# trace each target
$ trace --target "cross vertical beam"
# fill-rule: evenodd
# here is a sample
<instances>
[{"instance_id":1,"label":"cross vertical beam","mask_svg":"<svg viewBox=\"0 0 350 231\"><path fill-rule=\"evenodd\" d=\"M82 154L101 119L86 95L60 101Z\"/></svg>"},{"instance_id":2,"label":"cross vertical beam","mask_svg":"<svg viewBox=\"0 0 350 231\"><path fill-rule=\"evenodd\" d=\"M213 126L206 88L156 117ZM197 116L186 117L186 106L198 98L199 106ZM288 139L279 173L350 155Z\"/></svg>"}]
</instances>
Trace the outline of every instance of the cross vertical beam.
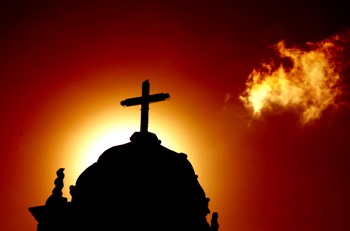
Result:
<instances>
[{"instance_id":1,"label":"cross vertical beam","mask_svg":"<svg viewBox=\"0 0 350 231\"><path fill-rule=\"evenodd\" d=\"M149 108L149 101L150 85L148 80L145 80L142 84L142 95L141 112L140 131L141 133L145 133L148 132L148 126Z\"/></svg>"},{"instance_id":2,"label":"cross vertical beam","mask_svg":"<svg viewBox=\"0 0 350 231\"><path fill-rule=\"evenodd\" d=\"M163 101L169 98L171 96L167 93L162 93L154 94L150 95L150 84L148 79L142 83L142 93L141 97L130 98L125 100L121 101L121 105L124 106L130 106L141 105L141 119L140 132L143 133L147 133L148 131L149 110L149 103Z\"/></svg>"}]
</instances>

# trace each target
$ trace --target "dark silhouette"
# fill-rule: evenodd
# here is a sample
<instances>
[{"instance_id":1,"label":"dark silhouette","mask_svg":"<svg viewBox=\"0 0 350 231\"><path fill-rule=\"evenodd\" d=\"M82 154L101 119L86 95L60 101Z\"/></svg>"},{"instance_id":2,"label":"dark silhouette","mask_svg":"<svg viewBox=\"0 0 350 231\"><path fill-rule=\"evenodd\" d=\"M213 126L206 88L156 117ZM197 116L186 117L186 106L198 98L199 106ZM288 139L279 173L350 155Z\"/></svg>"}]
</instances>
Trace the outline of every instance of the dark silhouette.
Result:
<instances>
[{"instance_id":1,"label":"dark silhouette","mask_svg":"<svg viewBox=\"0 0 350 231\"><path fill-rule=\"evenodd\" d=\"M149 103L163 101L169 98L171 96L167 93L161 93L150 95L150 85L148 80L145 80L142 84L142 96L140 97L131 98L121 101L121 105L124 106L130 106L141 105L141 121L140 132L144 133L148 132L148 117Z\"/></svg>"},{"instance_id":2,"label":"dark silhouette","mask_svg":"<svg viewBox=\"0 0 350 231\"><path fill-rule=\"evenodd\" d=\"M211 230L214 231L218 231L219 227L218 218L218 214L217 212L213 212L212 214L211 225Z\"/></svg>"},{"instance_id":3,"label":"dark silhouette","mask_svg":"<svg viewBox=\"0 0 350 231\"><path fill-rule=\"evenodd\" d=\"M58 206L62 205L67 202L67 198L62 197L62 190L64 186L63 180L64 178L64 172L63 174L64 168L59 168L56 173L57 177L54 182L55 186L55 187L52 191L52 195L47 199L46 204L48 206Z\"/></svg>"},{"instance_id":4,"label":"dark silhouette","mask_svg":"<svg viewBox=\"0 0 350 231\"><path fill-rule=\"evenodd\" d=\"M141 112L141 123L146 123L141 125L141 131L133 134L130 142L112 147L103 152L95 163L88 167L78 178L75 185L70 186L71 202L63 202L52 198L62 198L61 190L63 186L63 169L58 169L53 193L48 200L45 206L30 207L29 209L38 222L38 231L75 231L79 230L88 231L122 230L127 231L149 230L158 231L217 231L219 226L217 222L217 213L212 214L211 226L207 221L206 217L210 212L208 204L210 200L206 196L204 191L198 181L198 177L185 153L177 153L162 146L156 135L147 131L147 121L142 119L146 112ZM163 100L168 94L161 96L149 96L149 84L147 79L142 86L146 88L146 98L141 97L136 101L142 101L141 106L148 113L148 103Z\"/></svg>"}]
</instances>

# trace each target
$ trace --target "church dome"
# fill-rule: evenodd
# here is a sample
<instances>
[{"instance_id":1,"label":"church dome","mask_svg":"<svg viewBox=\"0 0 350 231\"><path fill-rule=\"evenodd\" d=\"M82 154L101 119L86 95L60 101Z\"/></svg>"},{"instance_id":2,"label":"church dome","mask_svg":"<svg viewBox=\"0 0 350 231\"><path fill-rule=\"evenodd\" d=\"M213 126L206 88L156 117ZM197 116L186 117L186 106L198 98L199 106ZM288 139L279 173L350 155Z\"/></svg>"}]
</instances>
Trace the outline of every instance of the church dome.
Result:
<instances>
[{"instance_id":1,"label":"church dome","mask_svg":"<svg viewBox=\"0 0 350 231\"><path fill-rule=\"evenodd\" d=\"M144 230L163 231L218 231L217 213L212 213L211 226L207 221L206 217L210 212L208 206L209 200L198 181L197 176L186 154L175 152L163 146L155 134L148 132L148 115L149 103L163 101L171 96L167 93L149 94L149 81L145 80L142 85L142 96L140 97L126 99L121 102L121 106L128 106L141 105L141 121L140 132L135 132L130 139L130 142L112 147L103 152L95 163L88 167L78 178L75 185L70 186L71 201L67 202L66 198L62 197L63 180L64 176L62 168L57 171L57 177L54 190L44 206L39 206L28 208L38 222L38 231L109 231L113 230L132 231Z\"/></svg>"},{"instance_id":2,"label":"church dome","mask_svg":"<svg viewBox=\"0 0 350 231\"><path fill-rule=\"evenodd\" d=\"M194 170L186 154L174 152L161 145L155 134L150 133L144 134L135 132L130 142L112 147L103 152L97 161L86 169L78 178L75 186L70 187L72 198L71 205L76 213L76 223L79 227L84 223L84 230L139 230L143 229L158 230L179 230L184 231L189 230L194 231L211 230L205 216L210 212L208 207L209 199L200 185Z\"/></svg>"}]
</instances>

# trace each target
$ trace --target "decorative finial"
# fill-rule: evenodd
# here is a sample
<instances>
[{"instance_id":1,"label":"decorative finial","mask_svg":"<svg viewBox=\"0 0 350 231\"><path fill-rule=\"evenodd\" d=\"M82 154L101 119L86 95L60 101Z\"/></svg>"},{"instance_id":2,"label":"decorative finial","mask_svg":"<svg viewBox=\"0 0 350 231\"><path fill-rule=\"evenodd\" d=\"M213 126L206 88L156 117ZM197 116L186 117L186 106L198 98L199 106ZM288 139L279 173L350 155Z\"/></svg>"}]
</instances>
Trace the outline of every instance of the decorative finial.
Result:
<instances>
[{"instance_id":1,"label":"decorative finial","mask_svg":"<svg viewBox=\"0 0 350 231\"><path fill-rule=\"evenodd\" d=\"M219 227L218 218L218 214L217 212L213 212L212 214L211 223L211 231L218 231Z\"/></svg>"},{"instance_id":2,"label":"decorative finial","mask_svg":"<svg viewBox=\"0 0 350 231\"><path fill-rule=\"evenodd\" d=\"M52 191L52 195L47 199L46 204L46 205L51 206L60 205L67 202L67 198L62 197L63 193L62 194L62 190L64 186L63 180L65 175L64 176L63 170L64 172L64 168L59 168L56 173L57 177L54 181L55 187Z\"/></svg>"}]
</instances>

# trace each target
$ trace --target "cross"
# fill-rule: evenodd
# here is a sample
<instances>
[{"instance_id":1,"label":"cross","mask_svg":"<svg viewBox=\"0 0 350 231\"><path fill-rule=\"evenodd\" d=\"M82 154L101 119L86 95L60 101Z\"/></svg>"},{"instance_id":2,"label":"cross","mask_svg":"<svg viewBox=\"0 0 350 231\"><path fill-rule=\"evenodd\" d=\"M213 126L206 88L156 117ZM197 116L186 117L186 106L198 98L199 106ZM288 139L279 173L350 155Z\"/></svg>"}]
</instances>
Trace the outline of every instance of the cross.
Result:
<instances>
[{"instance_id":1,"label":"cross","mask_svg":"<svg viewBox=\"0 0 350 231\"><path fill-rule=\"evenodd\" d=\"M140 97L129 98L122 101L121 100L121 105L124 106L130 106L141 105L141 121L140 132L143 133L147 133L148 131L148 119L149 103L163 101L169 98L171 96L167 93L162 93L154 94L150 95L150 86L149 81L147 78L142 84L142 96Z\"/></svg>"}]
</instances>

